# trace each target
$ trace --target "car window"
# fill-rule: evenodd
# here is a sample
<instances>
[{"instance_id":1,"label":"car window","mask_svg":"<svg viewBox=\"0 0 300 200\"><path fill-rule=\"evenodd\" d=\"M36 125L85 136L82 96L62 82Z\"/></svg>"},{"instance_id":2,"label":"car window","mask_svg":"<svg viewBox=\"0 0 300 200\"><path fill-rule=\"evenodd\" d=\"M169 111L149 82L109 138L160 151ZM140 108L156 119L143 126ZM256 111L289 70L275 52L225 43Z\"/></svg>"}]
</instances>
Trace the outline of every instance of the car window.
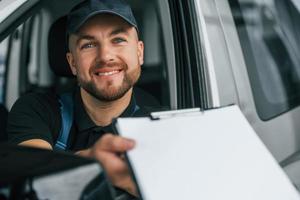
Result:
<instances>
[{"instance_id":1,"label":"car window","mask_svg":"<svg viewBox=\"0 0 300 200\"><path fill-rule=\"evenodd\" d=\"M17 9L28 0L2 0L1 2L0 0L1 5L0 3L0 9L1 7L0 11L1 15L0 16L0 22L1 22L5 19Z\"/></svg>"},{"instance_id":2,"label":"car window","mask_svg":"<svg viewBox=\"0 0 300 200\"><path fill-rule=\"evenodd\" d=\"M9 38L7 37L1 42L0 43L0 103L2 103L4 102L4 98L5 80L5 75L7 64L6 66L8 47L8 42Z\"/></svg>"},{"instance_id":3,"label":"car window","mask_svg":"<svg viewBox=\"0 0 300 200\"><path fill-rule=\"evenodd\" d=\"M142 67L142 73L140 78L137 84L137 86L155 97L159 102L162 106L169 107L170 102L167 81L166 67L164 55L164 47L162 43L162 33L159 15L156 6L154 2L148 1L134 1L130 0L133 10L139 26L139 30L140 36L143 41L145 45L145 58L144 63Z\"/></svg>"},{"instance_id":4,"label":"car window","mask_svg":"<svg viewBox=\"0 0 300 200\"><path fill-rule=\"evenodd\" d=\"M4 86L4 91L3 100L7 108L10 109L15 101L19 96L20 91L19 87L20 79L20 65L21 52L22 42L22 37L24 29L24 24L20 24L15 30L11 32L9 39L9 42L7 50L6 63L5 81Z\"/></svg>"},{"instance_id":5,"label":"car window","mask_svg":"<svg viewBox=\"0 0 300 200\"><path fill-rule=\"evenodd\" d=\"M246 1L238 0L231 0L230 4L242 47L254 98L258 114L262 120L267 120L275 117L294 108L300 104L300 50L300 39L299 35L300 31L299 16L300 18L299 7L295 1L291 0L281 1L283 0L250 0Z\"/></svg>"}]
</instances>

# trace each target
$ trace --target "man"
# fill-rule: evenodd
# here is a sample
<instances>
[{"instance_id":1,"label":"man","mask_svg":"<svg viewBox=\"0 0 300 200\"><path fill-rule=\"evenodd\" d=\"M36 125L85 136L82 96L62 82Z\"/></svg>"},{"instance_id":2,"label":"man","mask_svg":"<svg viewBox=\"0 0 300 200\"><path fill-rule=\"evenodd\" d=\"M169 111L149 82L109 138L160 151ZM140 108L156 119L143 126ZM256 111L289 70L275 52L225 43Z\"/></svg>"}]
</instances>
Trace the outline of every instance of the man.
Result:
<instances>
[{"instance_id":1,"label":"man","mask_svg":"<svg viewBox=\"0 0 300 200\"><path fill-rule=\"evenodd\" d=\"M66 56L73 74L77 77L79 88L74 95L75 110L74 121L67 147L79 155L96 158L100 162L113 185L135 196L137 195L136 188L128 172L128 168L121 155L121 154L135 147L135 141L111 134L112 130L111 124L113 119L120 116L139 116L148 112L138 105L133 94L133 87L139 78L143 62L144 50L143 42L139 41L136 21L129 6L122 0L87 0L73 8L68 16L67 29L67 34L69 51ZM15 103L9 115L8 130L10 141L23 145L52 149L61 126L59 103L56 96L49 94L33 93L24 96Z\"/></svg>"}]
</instances>

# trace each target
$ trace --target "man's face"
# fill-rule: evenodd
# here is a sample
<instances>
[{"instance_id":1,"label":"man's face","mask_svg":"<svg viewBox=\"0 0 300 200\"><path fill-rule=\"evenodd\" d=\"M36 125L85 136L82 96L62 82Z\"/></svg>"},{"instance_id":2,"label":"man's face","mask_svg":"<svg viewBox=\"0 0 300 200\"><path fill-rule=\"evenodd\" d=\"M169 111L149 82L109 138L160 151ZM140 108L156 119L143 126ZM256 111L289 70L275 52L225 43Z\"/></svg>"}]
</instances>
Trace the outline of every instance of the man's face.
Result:
<instances>
[{"instance_id":1,"label":"man's face","mask_svg":"<svg viewBox=\"0 0 300 200\"><path fill-rule=\"evenodd\" d=\"M73 74L77 76L77 79L80 86L84 90L101 101L113 101L118 99L125 95L128 90L132 88L139 78L141 71L141 66L143 63L143 54L144 48L142 42L138 40L136 29L117 16L106 14L102 14L91 18L81 27L78 33L70 36L69 43L70 52L67 54L67 58L72 70Z\"/></svg>"}]
</instances>

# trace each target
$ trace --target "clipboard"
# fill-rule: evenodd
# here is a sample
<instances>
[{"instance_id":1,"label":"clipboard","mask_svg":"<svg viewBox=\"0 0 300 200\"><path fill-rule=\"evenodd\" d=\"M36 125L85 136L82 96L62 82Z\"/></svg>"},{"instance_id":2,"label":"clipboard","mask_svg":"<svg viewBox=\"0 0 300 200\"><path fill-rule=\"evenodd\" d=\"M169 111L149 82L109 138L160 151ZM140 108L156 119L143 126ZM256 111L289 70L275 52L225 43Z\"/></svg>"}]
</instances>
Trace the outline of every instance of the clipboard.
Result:
<instances>
[{"instance_id":1,"label":"clipboard","mask_svg":"<svg viewBox=\"0 0 300 200\"><path fill-rule=\"evenodd\" d=\"M299 194L281 168L247 121L237 105L230 106L209 110L192 109L152 113L150 117L136 118L117 118L115 127L118 134L136 141L136 148L126 153L126 158L142 199L147 200L161 200L170 199L174 200L193 199L218 200L222 199L231 200L280 200L284 199L295 200L300 200Z\"/></svg>"}]
</instances>

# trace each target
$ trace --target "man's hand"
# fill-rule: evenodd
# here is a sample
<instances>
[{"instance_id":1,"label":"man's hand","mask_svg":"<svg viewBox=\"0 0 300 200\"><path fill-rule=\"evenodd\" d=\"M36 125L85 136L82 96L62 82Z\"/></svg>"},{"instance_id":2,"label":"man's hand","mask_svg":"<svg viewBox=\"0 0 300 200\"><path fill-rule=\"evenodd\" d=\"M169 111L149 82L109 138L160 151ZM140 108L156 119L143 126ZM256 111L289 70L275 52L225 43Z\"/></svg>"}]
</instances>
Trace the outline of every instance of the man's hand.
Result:
<instances>
[{"instance_id":1,"label":"man's hand","mask_svg":"<svg viewBox=\"0 0 300 200\"><path fill-rule=\"evenodd\" d=\"M135 143L133 140L128 139L118 136L110 134L106 134L98 140L94 145L94 146L89 149L77 152L77 154L82 156L91 157L97 159L101 164L113 185L122 189L135 196L137 196L137 192L136 187L130 176L129 172L128 167L121 154L131 149L134 147Z\"/></svg>"}]
</instances>

